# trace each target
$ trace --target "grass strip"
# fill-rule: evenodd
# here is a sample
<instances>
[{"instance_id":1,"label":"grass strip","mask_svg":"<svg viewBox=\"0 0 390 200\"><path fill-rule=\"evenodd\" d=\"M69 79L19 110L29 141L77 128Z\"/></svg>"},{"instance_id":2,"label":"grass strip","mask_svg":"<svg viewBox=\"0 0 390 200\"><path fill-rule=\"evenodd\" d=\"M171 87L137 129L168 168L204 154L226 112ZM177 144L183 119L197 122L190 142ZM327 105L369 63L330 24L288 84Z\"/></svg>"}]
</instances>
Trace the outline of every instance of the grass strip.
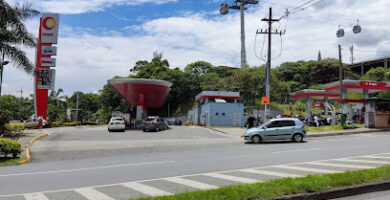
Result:
<instances>
[{"instance_id":1,"label":"grass strip","mask_svg":"<svg viewBox=\"0 0 390 200\"><path fill-rule=\"evenodd\" d=\"M355 171L349 171L342 173L318 175L311 175L300 178L287 178L277 179L265 182L252 184L228 186L212 190L207 190L184 193L174 195L148 198L141 198L138 200L242 200L265 199L275 198L284 195L288 195L302 193L307 193L324 191L339 187L343 187L372 182L390 180L390 166L384 166L374 169L370 169Z\"/></svg>"},{"instance_id":2,"label":"grass strip","mask_svg":"<svg viewBox=\"0 0 390 200\"><path fill-rule=\"evenodd\" d=\"M0 167L5 166L14 165L18 165L19 163L20 162L24 159L20 158L10 158L0 157Z\"/></svg>"},{"instance_id":3,"label":"grass strip","mask_svg":"<svg viewBox=\"0 0 390 200\"><path fill-rule=\"evenodd\" d=\"M308 132L322 132L335 131L339 131L344 130L342 126L340 125L327 125L325 126L321 126L317 127L311 126L305 126L305 130ZM355 127L360 128L364 127L364 124L355 124Z\"/></svg>"}]
</instances>

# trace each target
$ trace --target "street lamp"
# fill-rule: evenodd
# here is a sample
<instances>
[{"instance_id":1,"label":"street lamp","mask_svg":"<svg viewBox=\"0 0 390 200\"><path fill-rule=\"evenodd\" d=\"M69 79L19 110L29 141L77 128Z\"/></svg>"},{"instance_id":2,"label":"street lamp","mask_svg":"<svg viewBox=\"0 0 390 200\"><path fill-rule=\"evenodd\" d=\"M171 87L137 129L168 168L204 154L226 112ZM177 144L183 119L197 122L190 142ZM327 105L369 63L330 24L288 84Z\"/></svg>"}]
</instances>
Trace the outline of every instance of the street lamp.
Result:
<instances>
[{"instance_id":1,"label":"street lamp","mask_svg":"<svg viewBox=\"0 0 390 200\"><path fill-rule=\"evenodd\" d=\"M221 15L225 15L229 13L229 9L231 9L240 10L241 24L241 68L245 67L247 66L246 57L245 38L245 29L244 10L248 9L245 6L245 5L250 4L258 4L258 0L235 0L233 4L232 5L228 5L226 2L221 4L219 10Z\"/></svg>"}]
</instances>

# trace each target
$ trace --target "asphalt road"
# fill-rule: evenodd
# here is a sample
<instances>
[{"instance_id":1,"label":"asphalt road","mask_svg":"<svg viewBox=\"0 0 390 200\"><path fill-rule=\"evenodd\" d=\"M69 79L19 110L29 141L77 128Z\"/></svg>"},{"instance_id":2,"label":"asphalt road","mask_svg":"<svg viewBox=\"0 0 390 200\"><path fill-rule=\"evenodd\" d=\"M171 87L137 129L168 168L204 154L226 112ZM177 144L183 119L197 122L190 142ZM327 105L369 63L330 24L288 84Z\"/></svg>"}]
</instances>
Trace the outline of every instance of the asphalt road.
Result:
<instances>
[{"instance_id":1,"label":"asphalt road","mask_svg":"<svg viewBox=\"0 0 390 200\"><path fill-rule=\"evenodd\" d=\"M389 190L387 191L383 191L370 193L353 196L341 198L333 199L336 200L389 200L390 198L390 192Z\"/></svg>"},{"instance_id":2,"label":"asphalt road","mask_svg":"<svg viewBox=\"0 0 390 200\"><path fill-rule=\"evenodd\" d=\"M184 127L174 127L165 131L144 133L140 131L132 131L108 133L105 126L94 128L70 128L49 130L50 135L36 142L32 149L32 164L0 168L0 199L109 199L125 199L131 197L136 197L164 195L201 189L214 188L226 185L256 182L288 176L303 176L308 174L325 173L330 173L374 167L390 163L390 133L379 133L313 138L309 138L303 143L281 142L255 145L251 144L244 144L240 138L207 129Z\"/></svg>"}]
</instances>

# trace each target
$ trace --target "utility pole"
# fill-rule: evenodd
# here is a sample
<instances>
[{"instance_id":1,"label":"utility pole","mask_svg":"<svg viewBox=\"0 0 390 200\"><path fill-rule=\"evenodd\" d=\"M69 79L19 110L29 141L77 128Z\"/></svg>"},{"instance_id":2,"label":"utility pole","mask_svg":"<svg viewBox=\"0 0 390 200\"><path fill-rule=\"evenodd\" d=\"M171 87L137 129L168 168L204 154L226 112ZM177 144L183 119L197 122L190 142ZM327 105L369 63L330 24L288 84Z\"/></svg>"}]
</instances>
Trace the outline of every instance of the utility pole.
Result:
<instances>
[{"instance_id":1,"label":"utility pole","mask_svg":"<svg viewBox=\"0 0 390 200\"><path fill-rule=\"evenodd\" d=\"M16 92L20 92L19 108L19 114L20 120L22 117L22 113L21 115L22 111L21 113L21 108L23 97L23 90L22 89Z\"/></svg>"},{"instance_id":2,"label":"utility pole","mask_svg":"<svg viewBox=\"0 0 390 200\"><path fill-rule=\"evenodd\" d=\"M4 61L5 57L5 53L0 49L0 50L2 53L2 57L0 61L0 98L1 96L1 92L3 77L3 72L4 66L8 64L10 62L8 61Z\"/></svg>"},{"instance_id":3,"label":"utility pole","mask_svg":"<svg viewBox=\"0 0 390 200\"><path fill-rule=\"evenodd\" d=\"M76 110L75 121L77 122L78 121L78 117L79 103L79 92L77 92L76 99Z\"/></svg>"},{"instance_id":4,"label":"utility pole","mask_svg":"<svg viewBox=\"0 0 390 200\"><path fill-rule=\"evenodd\" d=\"M342 114L346 114L344 113L343 104L343 83L342 85L343 79L343 69L342 56L341 52L342 53L341 45L338 45L339 55L339 87L340 93L339 91L340 98L340 102L342 113Z\"/></svg>"},{"instance_id":5,"label":"utility pole","mask_svg":"<svg viewBox=\"0 0 390 200\"><path fill-rule=\"evenodd\" d=\"M244 19L245 14L244 14L246 9L248 9L244 6L248 4L254 4L252 5L258 4L259 1L257 0L235 0L233 4L234 5L229 5L226 3L221 4L220 9L220 13L221 15L225 15L228 14L230 8L231 9L240 10L241 31L241 68L244 68L248 66L246 58L245 36L245 17Z\"/></svg>"},{"instance_id":6,"label":"utility pole","mask_svg":"<svg viewBox=\"0 0 390 200\"><path fill-rule=\"evenodd\" d=\"M351 61L351 64L353 64L355 59L354 56L354 47L352 44L349 48L349 49L351 53L351 59L350 57Z\"/></svg>"},{"instance_id":7,"label":"utility pole","mask_svg":"<svg viewBox=\"0 0 390 200\"><path fill-rule=\"evenodd\" d=\"M272 7L270 7L269 10L269 18L264 18L260 21L263 21L268 22L268 29L264 30L266 31L261 30L260 32L258 31L257 30L256 34L267 34L268 36L268 51L267 56L266 71L265 90L266 88L265 95L266 97L270 97L270 83L271 75L270 77L271 65L271 44L272 34L278 34L280 35L285 34L285 30L283 31L279 30L272 31L272 23L280 21L281 17L280 19L272 19ZM265 106L264 118L263 116L264 122L268 116L267 117L267 113L269 110L269 106L267 103Z\"/></svg>"},{"instance_id":8,"label":"utility pole","mask_svg":"<svg viewBox=\"0 0 390 200\"><path fill-rule=\"evenodd\" d=\"M240 6L240 11L241 29L241 68L245 68L247 66L246 55L245 38L245 23L244 12L245 8L243 3L241 3Z\"/></svg>"}]
</instances>

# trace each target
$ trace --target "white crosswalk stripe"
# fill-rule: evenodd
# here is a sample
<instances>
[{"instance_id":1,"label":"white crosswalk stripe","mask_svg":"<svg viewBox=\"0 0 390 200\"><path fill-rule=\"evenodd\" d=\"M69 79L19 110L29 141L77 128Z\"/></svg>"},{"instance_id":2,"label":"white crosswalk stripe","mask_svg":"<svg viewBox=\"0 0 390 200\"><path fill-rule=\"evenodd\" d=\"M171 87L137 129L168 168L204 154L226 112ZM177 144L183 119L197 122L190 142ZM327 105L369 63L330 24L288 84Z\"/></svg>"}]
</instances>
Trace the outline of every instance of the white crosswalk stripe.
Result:
<instances>
[{"instance_id":1,"label":"white crosswalk stripe","mask_svg":"<svg viewBox=\"0 0 390 200\"><path fill-rule=\"evenodd\" d=\"M390 157L384 156L369 155L365 156L361 156L359 157L367 158L371 158L386 159L390 159Z\"/></svg>"},{"instance_id":2,"label":"white crosswalk stripe","mask_svg":"<svg viewBox=\"0 0 390 200\"><path fill-rule=\"evenodd\" d=\"M137 191L145 194L151 196L157 196L172 195L172 193L165 191L143 184L136 182L127 182L129 183L125 183L121 184L121 185Z\"/></svg>"},{"instance_id":3,"label":"white crosswalk stripe","mask_svg":"<svg viewBox=\"0 0 390 200\"><path fill-rule=\"evenodd\" d=\"M186 179L177 177L168 177L170 178L166 178L162 179L164 180L176 183L183 185L204 190L209 189L215 189L219 187L212 185L203 183L196 181Z\"/></svg>"},{"instance_id":4,"label":"white crosswalk stripe","mask_svg":"<svg viewBox=\"0 0 390 200\"><path fill-rule=\"evenodd\" d=\"M322 173L339 173L343 171L334 170L324 169L310 168L298 166L282 165L277 165L279 166L275 166L273 167L279 168L292 170L303 171L313 172Z\"/></svg>"},{"instance_id":5,"label":"white crosswalk stripe","mask_svg":"<svg viewBox=\"0 0 390 200\"><path fill-rule=\"evenodd\" d=\"M270 171L266 170L250 169L243 169L239 170L239 171L243 172L259 174L266 175L268 175L280 177L303 177L303 176L295 174L286 173Z\"/></svg>"},{"instance_id":6,"label":"white crosswalk stripe","mask_svg":"<svg viewBox=\"0 0 390 200\"><path fill-rule=\"evenodd\" d=\"M368 160L360 160L345 158L341 158L343 159L336 159L334 160L340 161L360 163L364 163L379 164L390 164L390 162L386 161Z\"/></svg>"},{"instance_id":7,"label":"white crosswalk stripe","mask_svg":"<svg viewBox=\"0 0 390 200\"><path fill-rule=\"evenodd\" d=\"M323 166L338 167L346 168L363 169L367 169L376 168L373 166L357 165L340 164L331 163L319 162L308 162L307 164Z\"/></svg>"},{"instance_id":8,"label":"white crosswalk stripe","mask_svg":"<svg viewBox=\"0 0 390 200\"><path fill-rule=\"evenodd\" d=\"M86 188L83 188L75 189L76 192L80 194L86 198L90 200L114 200L114 199L101 192L97 191L97 190L90 187Z\"/></svg>"},{"instance_id":9,"label":"white crosswalk stripe","mask_svg":"<svg viewBox=\"0 0 390 200\"><path fill-rule=\"evenodd\" d=\"M42 193L28 193L30 194L25 194L24 196L26 200L50 200Z\"/></svg>"},{"instance_id":10,"label":"white crosswalk stripe","mask_svg":"<svg viewBox=\"0 0 390 200\"><path fill-rule=\"evenodd\" d=\"M227 175L223 174L215 173L207 173L203 174L203 175L212 177L222 179L238 182L245 183L252 183L261 182L263 181L252 179L246 178L234 176Z\"/></svg>"}]
</instances>

